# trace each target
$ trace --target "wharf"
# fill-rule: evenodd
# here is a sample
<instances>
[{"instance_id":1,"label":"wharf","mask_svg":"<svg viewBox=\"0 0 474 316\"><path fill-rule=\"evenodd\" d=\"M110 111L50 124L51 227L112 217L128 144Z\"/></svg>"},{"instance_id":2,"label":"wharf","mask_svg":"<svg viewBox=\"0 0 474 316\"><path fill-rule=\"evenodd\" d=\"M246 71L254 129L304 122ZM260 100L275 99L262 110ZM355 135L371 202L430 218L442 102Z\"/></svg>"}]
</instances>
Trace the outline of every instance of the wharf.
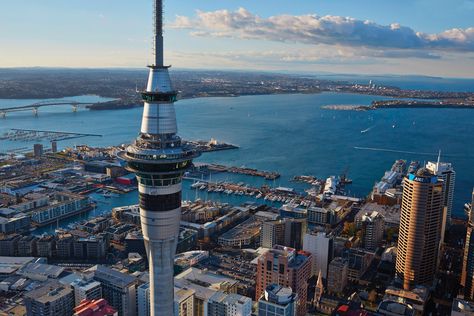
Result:
<instances>
[{"instance_id":1,"label":"wharf","mask_svg":"<svg viewBox=\"0 0 474 316\"><path fill-rule=\"evenodd\" d=\"M274 180L280 177L280 174L276 172L261 171L256 169L242 167L238 167L221 165L213 164L208 164L210 165L205 165L202 167L207 167L210 171L219 172L226 172L247 175L266 178L264 179L268 180Z\"/></svg>"},{"instance_id":2,"label":"wharf","mask_svg":"<svg viewBox=\"0 0 474 316\"><path fill-rule=\"evenodd\" d=\"M209 140L211 141L193 140L183 140L183 145L188 145L193 147L197 150L201 152L212 152L226 150L230 150L237 149L240 147L239 146L227 143L219 142L218 142L214 139Z\"/></svg>"},{"instance_id":3,"label":"wharf","mask_svg":"<svg viewBox=\"0 0 474 316\"><path fill-rule=\"evenodd\" d=\"M86 137L102 137L102 135L95 134L81 133L68 132L60 131L40 130L26 129L21 129L13 128L9 131L0 136L0 140L17 141L39 141L44 140L57 141L77 138Z\"/></svg>"},{"instance_id":4,"label":"wharf","mask_svg":"<svg viewBox=\"0 0 474 316\"><path fill-rule=\"evenodd\" d=\"M292 181L295 182L300 182L309 184L314 185L321 185L325 182L323 181L325 180L319 179L317 177L309 175L302 175L300 176L296 176L292 178Z\"/></svg>"}]
</instances>

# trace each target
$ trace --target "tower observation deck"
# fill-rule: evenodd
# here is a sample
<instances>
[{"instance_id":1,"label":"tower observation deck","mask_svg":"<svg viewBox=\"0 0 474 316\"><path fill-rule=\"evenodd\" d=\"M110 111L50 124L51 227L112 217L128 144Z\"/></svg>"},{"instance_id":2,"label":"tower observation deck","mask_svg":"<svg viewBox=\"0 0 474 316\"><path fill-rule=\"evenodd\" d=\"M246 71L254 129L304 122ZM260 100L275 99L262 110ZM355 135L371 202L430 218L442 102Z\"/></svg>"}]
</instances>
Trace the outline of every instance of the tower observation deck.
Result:
<instances>
[{"instance_id":1,"label":"tower observation deck","mask_svg":"<svg viewBox=\"0 0 474 316\"><path fill-rule=\"evenodd\" d=\"M192 148L182 144L181 139L177 134L177 126L174 105L178 93L173 88L168 71L170 67L164 65L163 50L163 0L154 0L154 51L153 56L154 64L147 66L150 70L146 90L142 92L144 107L140 132L134 143L118 154L119 158L125 161L127 170L135 173L138 180L140 215L142 229L149 262L150 284L150 312L151 316L161 315L166 316L174 315L173 308L174 285L173 276L173 264L178 240L181 211L181 183L183 174L192 165L192 159L198 157L199 153Z\"/></svg>"}]
</instances>

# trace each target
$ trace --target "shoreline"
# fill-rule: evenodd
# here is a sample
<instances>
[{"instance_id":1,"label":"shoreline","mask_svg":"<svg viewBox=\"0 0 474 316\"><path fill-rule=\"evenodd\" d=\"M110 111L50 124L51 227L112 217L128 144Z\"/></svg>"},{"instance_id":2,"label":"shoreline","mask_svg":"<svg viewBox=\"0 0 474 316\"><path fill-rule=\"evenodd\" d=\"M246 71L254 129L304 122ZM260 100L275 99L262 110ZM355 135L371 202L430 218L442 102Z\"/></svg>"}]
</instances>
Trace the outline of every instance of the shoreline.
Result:
<instances>
[{"instance_id":1,"label":"shoreline","mask_svg":"<svg viewBox=\"0 0 474 316\"><path fill-rule=\"evenodd\" d=\"M322 106L321 108L325 110L344 111L367 111L389 109L474 109L474 102L466 103L465 100L460 100L458 104L454 102L446 103L441 101L431 102L410 101L390 100L385 101L375 101L370 105L345 105L341 104L331 105Z\"/></svg>"}]
</instances>

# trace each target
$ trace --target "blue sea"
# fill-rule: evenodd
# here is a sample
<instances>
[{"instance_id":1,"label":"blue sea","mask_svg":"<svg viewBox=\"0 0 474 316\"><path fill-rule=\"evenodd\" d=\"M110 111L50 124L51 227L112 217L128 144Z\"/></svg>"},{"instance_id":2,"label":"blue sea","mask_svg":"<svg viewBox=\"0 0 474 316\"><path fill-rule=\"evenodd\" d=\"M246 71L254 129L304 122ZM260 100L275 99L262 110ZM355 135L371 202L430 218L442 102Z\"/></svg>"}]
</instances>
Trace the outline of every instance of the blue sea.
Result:
<instances>
[{"instance_id":1,"label":"blue sea","mask_svg":"<svg viewBox=\"0 0 474 316\"><path fill-rule=\"evenodd\" d=\"M457 173L453 214L463 217L463 204L469 201L474 184L474 111L466 109L388 109L363 112L323 110L322 106L330 104L369 104L374 100L387 99L377 96L333 93L311 94L246 96L233 98L207 98L183 100L176 103L176 109L180 136L186 139L214 139L239 145L241 149L203 154L198 161L250 167L281 173L282 177L269 185L293 186L302 191L306 186L289 181L293 176L307 174L322 178L332 175L338 175L346 170L354 183L347 188L349 195L366 196L374 185L391 166L396 159L416 160L422 162L436 159L439 149L442 153L442 161L451 162ZM116 145L129 142L138 134L142 108L111 111L89 111L81 108L76 114L67 106L41 109L38 118L28 112L10 113L6 119L0 119L0 135L12 128L36 129L101 134L103 137L89 137L60 142L59 147L87 144L95 146ZM227 197L191 191L187 182L182 197L191 200L197 197L239 203L250 197ZM99 212L110 210L114 206L136 203L136 192L100 204ZM243 181L256 186L263 184L265 180L245 176L223 175L218 176L215 180ZM441 89L437 79L426 78L420 87L418 80L404 83L405 87L429 89ZM13 148L32 147L32 144L0 141L0 152ZM33 103L38 100L0 100L0 108ZM474 81L462 80L462 91L474 91ZM83 96L66 99L91 102L102 99L94 96Z\"/></svg>"}]
</instances>

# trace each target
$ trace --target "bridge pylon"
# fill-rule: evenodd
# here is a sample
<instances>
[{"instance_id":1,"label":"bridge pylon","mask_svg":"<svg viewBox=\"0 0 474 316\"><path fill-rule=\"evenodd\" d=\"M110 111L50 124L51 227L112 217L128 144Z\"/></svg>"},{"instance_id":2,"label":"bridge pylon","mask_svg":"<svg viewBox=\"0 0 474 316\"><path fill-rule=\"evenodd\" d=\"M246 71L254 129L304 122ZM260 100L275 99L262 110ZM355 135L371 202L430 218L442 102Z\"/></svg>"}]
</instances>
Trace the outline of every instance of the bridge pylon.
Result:
<instances>
[{"instance_id":1,"label":"bridge pylon","mask_svg":"<svg viewBox=\"0 0 474 316\"><path fill-rule=\"evenodd\" d=\"M38 117L39 111L38 112L38 107L35 107L31 110L33 111L33 115L36 117Z\"/></svg>"},{"instance_id":2,"label":"bridge pylon","mask_svg":"<svg viewBox=\"0 0 474 316\"><path fill-rule=\"evenodd\" d=\"M72 104L72 110L75 114L78 110L78 104Z\"/></svg>"},{"instance_id":3,"label":"bridge pylon","mask_svg":"<svg viewBox=\"0 0 474 316\"><path fill-rule=\"evenodd\" d=\"M0 118L1 118L5 119L6 117L6 112L4 111L0 111Z\"/></svg>"}]
</instances>

